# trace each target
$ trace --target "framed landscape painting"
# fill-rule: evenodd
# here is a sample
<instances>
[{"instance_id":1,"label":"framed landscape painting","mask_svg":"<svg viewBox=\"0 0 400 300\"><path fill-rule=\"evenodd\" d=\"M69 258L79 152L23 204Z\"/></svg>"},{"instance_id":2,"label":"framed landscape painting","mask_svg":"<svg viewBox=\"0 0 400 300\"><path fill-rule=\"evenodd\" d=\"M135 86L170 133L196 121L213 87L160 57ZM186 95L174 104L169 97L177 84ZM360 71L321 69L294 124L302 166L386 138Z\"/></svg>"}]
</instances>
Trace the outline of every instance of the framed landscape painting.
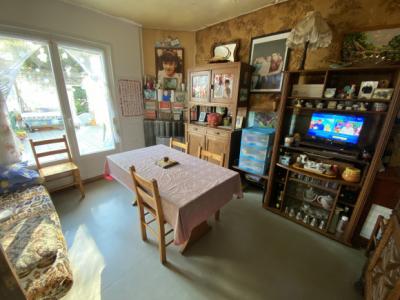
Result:
<instances>
[{"instance_id":1,"label":"framed landscape painting","mask_svg":"<svg viewBox=\"0 0 400 300\"><path fill-rule=\"evenodd\" d=\"M259 37L252 38L251 44L250 65L254 66L254 71L252 75L251 86L251 92L281 92L283 73L286 67L288 54L288 49L286 45L286 41L290 31L285 32L281 32Z\"/></svg>"},{"instance_id":2,"label":"framed landscape painting","mask_svg":"<svg viewBox=\"0 0 400 300\"><path fill-rule=\"evenodd\" d=\"M346 34L343 39L342 56L342 60L346 62L351 62L357 64L369 64L373 63L396 64L400 62L400 26L392 28L387 28L354 32Z\"/></svg>"}]
</instances>

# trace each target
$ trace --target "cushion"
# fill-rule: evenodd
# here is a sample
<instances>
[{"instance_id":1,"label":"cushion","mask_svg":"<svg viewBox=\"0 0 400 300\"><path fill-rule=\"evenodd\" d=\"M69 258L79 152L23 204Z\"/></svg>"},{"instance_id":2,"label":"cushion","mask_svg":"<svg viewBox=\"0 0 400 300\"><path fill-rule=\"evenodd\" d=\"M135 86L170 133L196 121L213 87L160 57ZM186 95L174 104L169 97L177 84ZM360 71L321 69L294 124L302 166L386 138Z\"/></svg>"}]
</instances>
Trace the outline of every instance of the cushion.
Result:
<instances>
[{"instance_id":1,"label":"cushion","mask_svg":"<svg viewBox=\"0 0 400 300\"><path fill-rule=\"evenodd\" d=\"M32 170L27 167L27 162L21 162L10 165L0 165L0 193L3 194L14 192L34 185L43 183L43 178L39 176L38 172Z\"/></svg>"}]
</instances>

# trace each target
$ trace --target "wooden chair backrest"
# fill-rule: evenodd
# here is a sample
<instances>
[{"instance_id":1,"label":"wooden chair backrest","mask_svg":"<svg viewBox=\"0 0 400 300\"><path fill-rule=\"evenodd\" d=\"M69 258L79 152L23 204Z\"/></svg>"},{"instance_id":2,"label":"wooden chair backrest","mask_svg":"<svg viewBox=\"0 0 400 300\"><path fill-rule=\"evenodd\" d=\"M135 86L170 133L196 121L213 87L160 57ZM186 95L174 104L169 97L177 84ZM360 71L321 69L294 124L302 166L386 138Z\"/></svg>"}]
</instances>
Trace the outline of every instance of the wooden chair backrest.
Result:
<instances>
[{"instance_id":1,"label":"wooden chair backrest","mask_svg":"<svg viewBox=\"0 0 400 300\"><path fill-rule=\"evenodd\" d=\"M186 153L188 153L189 146L188 143L184 143L174 140L172 139L174 138L170 138L170 148L177 148L182 150Z\"/></svg>"},{"instance_id":2,"label":"wooden chair backrest","mask_svg":"<svg viewBox=\"0 0 400 300\"><path fill-rule=\"evenodd\" d=\"M203 150L201 146L199 146L198 151L198 158L202 159L206 159L206 160L211 162L216 161L219 166L224 166L225 155L224 153L220 154L215 153L205 150ZM210 160L211 158L211 161Z\"/></svg>"},{"instance_id":3,"label":"wooden chair backrest","mask_svg":"<svg viewBox=\"0 0 400 300\"><path fill-rule=\"evenodd\" d=\"M68 144L65 134L64 136L63 134L62 138L51 139L45 140L34 141L31 139L29 140L31 145L32 151L38 168L41 168L41 164L39 159L43 157L55 155L65 153L67 153L68 159L71 163L73 161L72 158ZM46 151L38 153L36 150L37 146L53 144L57 144L60 143L64 143L65 148L62 148L55 150Z\"/></svg>"},{"instance_id":4,"label":"wooden chair backrest","mask_svg":"<svg viewBox=\"0 0 400 300\"><path fill-rule=\"evenodd\" d=\"M161 200L158 187L156 179L148 180L139 175L136 171L134 166L131 166L130 169L132 177L134 184L134 188L137 198L138 206L145 207L151 211L159 220L160 224L164 224L164 217L162 209Z\"/></svg>"}]
</instances>

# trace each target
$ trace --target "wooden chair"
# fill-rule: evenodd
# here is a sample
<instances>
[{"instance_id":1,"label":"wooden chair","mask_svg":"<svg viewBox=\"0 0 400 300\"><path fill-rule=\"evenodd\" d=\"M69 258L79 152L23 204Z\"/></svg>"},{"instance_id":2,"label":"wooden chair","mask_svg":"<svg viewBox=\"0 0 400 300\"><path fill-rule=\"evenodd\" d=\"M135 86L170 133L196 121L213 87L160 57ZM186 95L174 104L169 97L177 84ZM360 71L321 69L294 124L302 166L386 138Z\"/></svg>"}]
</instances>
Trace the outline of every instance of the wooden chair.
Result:
<instances>
[{"instance_id":1,"label":"wooden chair","mask_svg":"<svg viewBox=\"0 0 400 300\"><path fill-rule=\"evenodd\" d=\"M85 194L81 178L79 169L73 161L67 141L65 135L63 135L62 138L34 141L30 139L32 150L37 166L40 175L45 178L46 181L50 181L54 180L53 176L62 174L67 175L62 177L70 176L72 175L74 179L73 183L67 186L63 186L55 190L59 190L68 187L72 185L76 186L80 191L83 199L85 196ZM40 162L40 158L60 154L67 152L68 162L60 163L55 163L48 166L43 167ZM47 151L38 153L35 148L42 145L57 144L63 142L65 147L55 150ZM56 179L60 178L58 175Z\"/></svg>"},{"instance_id":2,"label":"wooden chair","mask_svg":"<svg viewBox=\"0 0 400 300\"><path fill-rule=\"evenodd\" d=\"M224 153L220 154L218 154L205 150L203 150L201 146L199 146L198 151L198 158L209 161L212 163L218 164L219 166L224 167L225 155ZM218 210L215 214L215 220L217 220L217 222L220 218L220 211Z\"/></svg>"},{"instance_id":3,"label":"wooden chair","mask_svg":"<svg viewBox=\"0 0 400 300\"><path fill-rule=\"evenodd\" d=\"M165 221L161 203L161 199L158 188L157 181L153 179L151 180L146 180L137 173L134 166L131 166L130 169L133 181L139 211L141 235L143 241L147 241L147 233L146 229L149 229L152 234L158 239L159 245L160 260L163 265L166 261L166 247L172 243L173 239L167 243L165 237L173 231L173 228L166 232L165 231L165 227L166 221ZM153 221L157 221L158 232L155 231L150 225ZM146 216L151 214L152 219L146 222Z\"/></svg>"},{"instance_id":4,"label":"wooden chair","mask_svg":"<svg viewBox=\"0 0 400 300\"><path fill-rule=\"evenodd\" d=\"M176 148L174 149L179 148L177 149L181 150L187 154L188 152L189 147L188 143L184 143L174 140L171 136L170 141L170 148Z\"/></svg>"}]
</instances>

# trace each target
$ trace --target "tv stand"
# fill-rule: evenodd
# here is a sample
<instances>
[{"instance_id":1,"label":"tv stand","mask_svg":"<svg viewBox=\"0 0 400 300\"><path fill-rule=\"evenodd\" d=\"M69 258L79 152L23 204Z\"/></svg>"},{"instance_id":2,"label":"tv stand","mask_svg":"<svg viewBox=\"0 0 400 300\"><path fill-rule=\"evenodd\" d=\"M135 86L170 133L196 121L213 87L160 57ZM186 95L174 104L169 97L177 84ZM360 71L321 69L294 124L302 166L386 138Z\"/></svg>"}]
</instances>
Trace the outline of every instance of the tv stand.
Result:
<instances>
[{"instance_id":1,"label":"tv stand","mask_svg":"<svg viewBox=\"0 0 400 300\"><path fill-rule=\"evenodd\" d=\"M299 145L311 148L323 149L321 151L339 156L344 156L354 158L354 159L358 157L359 153L359 151L354 149L348 149L334 145L326 143L325 144L321 144L310 141L300 141Z\"/></svg>"},{"instance_id":2,"label":"tv stand","mask_svg":"<svg viewBox=\"0 0 400 300\"><path fill-rule=\"evenodd\" d=\"M400 65L377 65L370 67L358 67L293 71L285 71L280 102L277 114L276 129L263 205L267 210L332 239L350 245L359 238L361 225L360 221L367 207L369 196L397 115L400 108ZM354 83L358 89L362 81L379 81L386 79L394 90L391 99L352 99L311 97L292 94L294 84L321 84L323 92L328 88L343 89L345 85ZM318 111L339 114L347 114L364 117L363 133L360 133L356 144L351 144L354 139L340 141L332 138L328 135L314 136L309 131L313 113ZM319 170L332 166L332 171L338 175L334 178L328 177L300 168L302 164L294 164L298 161L305 162L306 158L320 166ZM387 103L387 111L378 112L370 105L363 111L358 110L353 104L366 101ZM298 144L287 147L283 145L287 138L296 134L307 139ZM349 220L343 231L336 231L341 215L346 215ZM363 160L359 154L363 146L368 148L370 155L369 160ZM334 101L347 109L331 108Z\"/></svg>"}]
</instances>

